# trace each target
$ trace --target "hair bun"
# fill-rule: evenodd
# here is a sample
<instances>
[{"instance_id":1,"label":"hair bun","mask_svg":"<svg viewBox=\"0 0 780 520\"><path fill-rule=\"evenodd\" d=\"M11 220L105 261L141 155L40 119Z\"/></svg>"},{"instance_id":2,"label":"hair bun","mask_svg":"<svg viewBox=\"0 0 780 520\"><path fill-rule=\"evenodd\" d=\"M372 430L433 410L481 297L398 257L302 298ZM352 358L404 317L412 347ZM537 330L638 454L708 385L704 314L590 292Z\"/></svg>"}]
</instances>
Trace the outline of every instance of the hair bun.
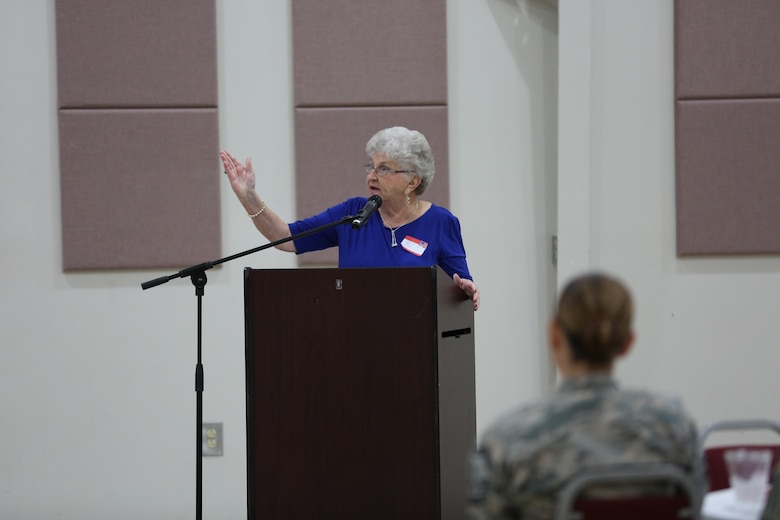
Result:
<instances>
[{"instance_id":1,"label":"hair bun","mask_svg":"<svg viewBox=\"0 0 780 520\"><path fill-rule=\"evenodd\" d=\"M575 359L585 361L595 365L603 365L610 362L620 352L621 348L630 337L633 308L629 292L621 282L611 277L598 273L589 273L574 279L564 288L559 300L556 319L564 330Z\"/></svg>"}]
</instances>

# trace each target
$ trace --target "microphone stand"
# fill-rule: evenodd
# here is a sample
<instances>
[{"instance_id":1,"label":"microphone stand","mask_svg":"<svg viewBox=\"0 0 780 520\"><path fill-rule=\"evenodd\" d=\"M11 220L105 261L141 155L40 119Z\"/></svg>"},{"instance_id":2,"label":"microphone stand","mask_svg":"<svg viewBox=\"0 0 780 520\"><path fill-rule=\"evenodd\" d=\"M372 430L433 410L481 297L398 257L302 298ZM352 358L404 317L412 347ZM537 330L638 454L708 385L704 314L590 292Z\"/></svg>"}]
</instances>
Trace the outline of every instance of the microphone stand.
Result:
<instances>
[{"instance_id":1,"label":"microphone stand","mask_svg":"<svg viewBox=\"0 0 780 520\"><path fill-rule=\"evenodd\" d=\"M197 359L195 375L196 407L196 439L197 444L196 463L196 520L202 520L202 426L204 378L204 372L201 358L202 348L202 298L205 293L204 289L207 282L205 271L217 265L300 238L321 232L327 229L352 221L357 216L347 215L338 220L263 245L255 248L214 261L209 261L183 269L174 274L169 275L150 280L141 284L143 290L157 286L176 278L190 277L195 289L197 300Z\"/></svg>"}]
</instances>

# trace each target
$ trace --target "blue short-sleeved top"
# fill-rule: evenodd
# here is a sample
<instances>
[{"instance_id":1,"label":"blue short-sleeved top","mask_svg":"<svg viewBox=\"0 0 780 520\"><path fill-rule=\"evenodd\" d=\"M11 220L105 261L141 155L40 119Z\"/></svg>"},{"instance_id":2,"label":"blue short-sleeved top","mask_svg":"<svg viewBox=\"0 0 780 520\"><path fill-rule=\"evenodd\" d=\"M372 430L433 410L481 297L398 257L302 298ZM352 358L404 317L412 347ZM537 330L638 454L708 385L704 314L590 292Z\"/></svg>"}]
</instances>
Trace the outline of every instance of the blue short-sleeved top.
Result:
<instances>
[{"instance_id":1,"label":"blue short-sleeved top","mask_svg":"<svg viewBox=\"0 0 780 520\"><path fill-rule=\"evenodd\" d=\"M397 247L392 247L391 230L385 226L378 212L373 213L361 228L355 230L349 224L339 225L311 235L293 240L298 254L334 247L339 247L339 267L422 267L438 265L451 277L456 273L463 278L472 279L468 269L459 220L449 211L435 204L417 219L396 229ZM289 224L292 235L340 220L347 215L357 215L368 199L364 197L355 197L333 206L318 214Z\"/></svg>"}]
</instances>

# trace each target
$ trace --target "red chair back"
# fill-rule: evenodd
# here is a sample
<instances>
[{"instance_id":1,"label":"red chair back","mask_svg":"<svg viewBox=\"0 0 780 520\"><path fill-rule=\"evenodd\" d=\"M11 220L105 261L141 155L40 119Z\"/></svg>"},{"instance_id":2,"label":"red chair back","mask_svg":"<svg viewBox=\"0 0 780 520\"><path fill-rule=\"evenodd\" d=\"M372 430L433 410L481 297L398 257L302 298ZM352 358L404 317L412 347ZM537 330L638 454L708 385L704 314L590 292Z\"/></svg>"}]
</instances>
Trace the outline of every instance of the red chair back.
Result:
<instances>
[{"instance_id":1,"label":"red chair back","mask_svg":"<svg viewBox=\"0 0 780 520\"><path fill-rule=\"evenodd\" d=\"M628 498L592 499L581 499L576 501L572 508L578 520L597 520L620 519L643 520L668 520L693 517L691 501L687 495L680 494L678 495L648 496Z\"/></svg>"},{"instance_id":2,"label":"red chair back","mask_svg":"<svg viewBox=\"0 0 780 520\"><path fill-rule=\"evenodd\" d=\"M568 482L560 492L556 501L555 520L602 520L606 519L659 520L686 518L698 518L698 510L701 504L701 497L696 489L691 476L678 467L670 464L646 464L595 468L583 471ZM628 497L593 498L583 497L583 493L595 486L599 488L611 488L617 491L628 485L647 484L654 488L661 484L660 489L677 491L667 493Z\"/></svg>"}]
</instances>

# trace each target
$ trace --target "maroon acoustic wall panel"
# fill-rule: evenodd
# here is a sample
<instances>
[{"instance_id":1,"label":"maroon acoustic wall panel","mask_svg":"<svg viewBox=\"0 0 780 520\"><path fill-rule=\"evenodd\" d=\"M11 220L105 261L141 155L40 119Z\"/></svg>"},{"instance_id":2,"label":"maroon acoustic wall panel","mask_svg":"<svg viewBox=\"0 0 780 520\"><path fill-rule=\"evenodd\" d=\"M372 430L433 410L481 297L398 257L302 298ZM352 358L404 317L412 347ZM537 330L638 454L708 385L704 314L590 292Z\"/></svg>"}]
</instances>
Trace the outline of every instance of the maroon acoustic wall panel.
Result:
<instances>
[{"instance_id":1,"label":"maroon acoustic wall panel","mask_svg":"<svg viewBox=\"0 0 780 520\"><path fill-rule=\"evenodd\" d=\"M780 29L780 3L775 0L752 0L748 2L736 2L732 0L677 0L675 4L676 86L678 99L762 97L777 97L780 93Z\"/></svg>"},{"instance_id":2,"label":"maroon acoustic wall panel","mask_svg":"<svg viewBox=\"0 0 780 520\"><path fill-rule=\"evenodd\" d=\"M447 103L446 4L445 0L327 0L293 0L293 44L296 107L313 106L438 105Z\"/></svg>"},{"instance_id":3,"label":"maroon acoustic wall panel","mask_svg":"<svg viewBox=\"0 0 780 520\"><path fill-rule=\"evenodd\" d=\"M746 3L727 0L675 0L675 130L677 255L764 254L780 252L780 235L777 224L780 219L780 158L777 144L780 140L780 37L780 3L775 0L756 0Z\"/></svg>"},{"instance_id":4,"label":"maroon acoustic wall panel","mask_svg":"<svg viewBox=\"0 0 780 520\"><path fill-rule=\"evenodd\" d=\"M678 253L683 254L777 253L780 249L780 154L776 151L780 140L780 100L758 99L757 100L705 101L681 103L677 114L678 154Z\"/></svg>"},{"instance_id":5,"label":"maroon acoustic wall panel","mask_svg":"<svg viewBox=\"0 0 780 520\"><path fill-rule=\"evenodd\" d=\"M217 100L215 4L213 0L57 0L57 44L59 103L61 107L169 107L216 106Z\"/></svg>"},{"instance_id":6,"label":"maroon acoustic wall panel","mask_svg":"<svg viewBox=\"0 0 780 520\"><path fill-rule=\"evenodd\" d=\"M218 119L215 109L137 110L104 110L67 110L60 113L60 150L63 246L63 265L65 270L170 267L185 266L221 257L218 157L215 153Z\"/></svg>"},{"instance_id":7,"label":"maroon acoustic wall panel","mask_svg":"<svg viewBox=\"0 0 780 520\"><path fill-rule=\"evenodd\" d=\"M56 0L59 129L64 270L170 267L185 266L221 257L217 105L216 40L216 9L214 0Z\"/></svg>"}]
</instances>

